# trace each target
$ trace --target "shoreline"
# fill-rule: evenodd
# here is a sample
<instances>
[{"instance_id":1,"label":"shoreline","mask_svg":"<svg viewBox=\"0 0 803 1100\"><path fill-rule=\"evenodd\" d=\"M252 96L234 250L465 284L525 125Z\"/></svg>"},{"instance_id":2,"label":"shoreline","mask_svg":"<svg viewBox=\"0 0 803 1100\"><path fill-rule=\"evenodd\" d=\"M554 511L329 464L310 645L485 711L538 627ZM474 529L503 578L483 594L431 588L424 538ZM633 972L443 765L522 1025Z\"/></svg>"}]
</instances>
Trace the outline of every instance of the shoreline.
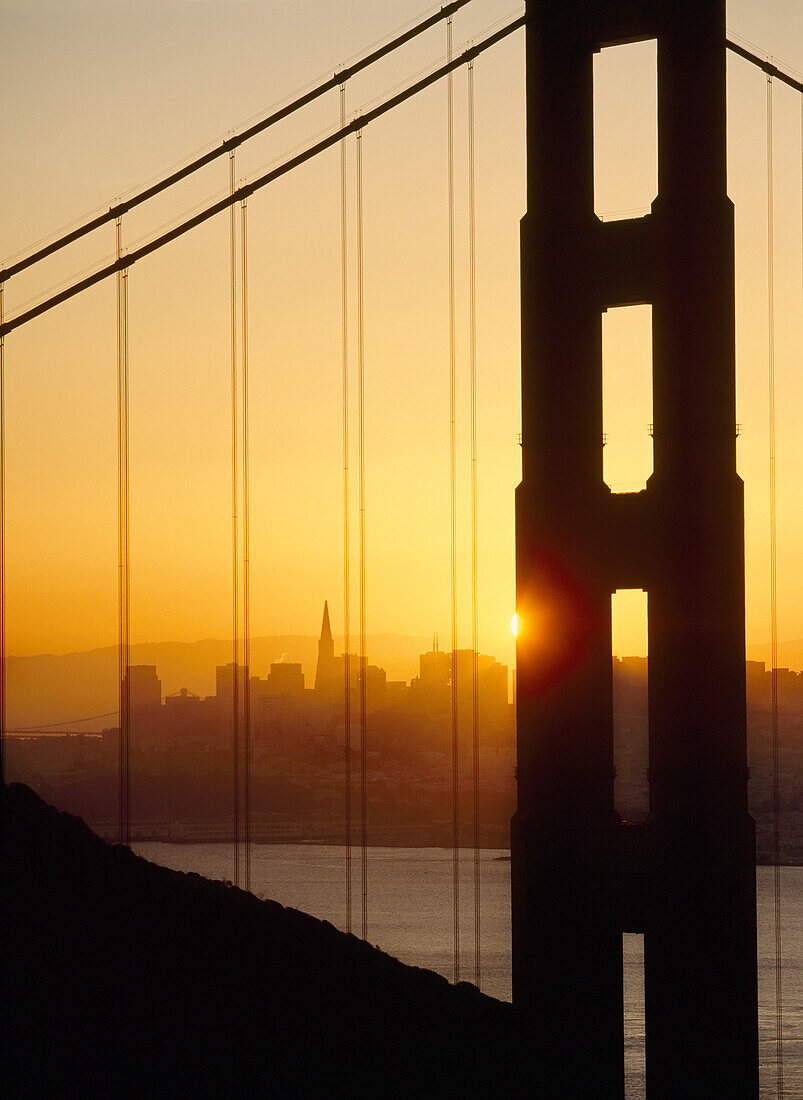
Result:
<instances>
[{"instance_id":1,"label":"shoreline","mask_svg":"<svg viewBox=\"0 0 803 1100\"><path fill-rule=\"evenodd\" d=\"M160 843L182 846L197 844L232 844L234 839L233 833L208 835L179 836L173 835L156 835L154 831L135 835L132 830L131 844ZM344 839L330 834L325 836L294 835L290 834L270 838L255 836L251 833L250 844L264 846L295 845L311 847L345 847ZM450 852L452 842L433 837L412 843L409 837L396 835L371 837L368 844L368 848L439 849ZM508 844L486 843L479 845L482 852L501 852L505 854L495 856L495 860L510 861L510 848ZM98 836L110 843L117 843L117 830L105 832L92 828ZM782 859L777 865L781 867L803 867L803 862L792 859ZM756 858L756 867L776 866L770 858ZM459 851L471 852L473 847L469 844L460 844ZM360 843L356 840L351 847L358 848ZM243 838L241 834L239 840L243 844Z\"/></svg>"}]
</instances>

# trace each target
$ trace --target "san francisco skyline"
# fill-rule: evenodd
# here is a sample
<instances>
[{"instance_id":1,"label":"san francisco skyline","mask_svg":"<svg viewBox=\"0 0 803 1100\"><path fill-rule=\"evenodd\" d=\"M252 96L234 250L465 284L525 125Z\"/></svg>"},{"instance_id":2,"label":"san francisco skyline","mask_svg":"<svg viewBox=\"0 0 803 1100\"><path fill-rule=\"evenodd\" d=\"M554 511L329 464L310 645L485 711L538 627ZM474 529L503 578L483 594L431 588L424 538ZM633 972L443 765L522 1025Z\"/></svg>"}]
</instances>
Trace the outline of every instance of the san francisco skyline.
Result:
<instances>
[{"instance_id":1,"label":"san francisco skyline","mask_svg":"<svg viewBox=\"0 0 803 1100\"><path fill-rule=\"evenodd\" d=\"M0 256L9 259L35 241L130 189L344 61L349 55L421 13L415 4L355 5L336 19L319 3L274 8L209 0L155 5L4 3L4 68L11 84L0 198L10 216L0 229ZM447 236L444 91L437 86L398 115L370 126L364 135L368 632L449 636ZM252 618L254 634L307 633L325 590L336 631L342 630L342 546L338 156L336 150L251 200ZM130 276L131 335L132 641L150 642L227 636L229 611L227 224L218 218ZM7 338L7 645L9 654L76 651L113 643L116 632L114 290L109 284ZM523 41L519 35L490 51L477 65L477 240L481 646L513 665L513 489L519 478L518 220L524 210ZM766 426L766 196L763 190L764 77L730 58L730 192L736 206L739 464L747 496L747 645L765 644L769 635ZM797 495L800 317L798 106L778 88L775 98L779 573L780 640L803 638L803 582L795 565L803 552L803 521ZM605 216L649 207L655 166L649 141L629 158L616 155L623 134L647 133L654 110L654 50L643 44L625 49L618 72L609 51L599 55L599 115L611 134L599 147L597 213ZM648 308L606 314L606 478L615 491L642 486L651 466ZM465 82L456 77L459 646L469 639L468 434L466 270ZM767 5L730 4L729 31L790 66L800 68L800 7L780 0ZM337 120L334 97L248 152L237 153L240 179ZM445 51L443 35L436 30L376 76L361 78L348 92L350 112ZM125 218L126 246L225 186L225 169L217 165L172 206L161 203ZM73 249L36 284L22 275L6 287L5 314L112 249L112 237L101 235L99 247ZM645 653L644 595L622 593L615 604L614 650ZM509 13L490 1L454 18L457 45ZM353 142L349 148L350 218L353 200ZM355 235L350 224L351 283Z\"/></svg>"}]
</instances>

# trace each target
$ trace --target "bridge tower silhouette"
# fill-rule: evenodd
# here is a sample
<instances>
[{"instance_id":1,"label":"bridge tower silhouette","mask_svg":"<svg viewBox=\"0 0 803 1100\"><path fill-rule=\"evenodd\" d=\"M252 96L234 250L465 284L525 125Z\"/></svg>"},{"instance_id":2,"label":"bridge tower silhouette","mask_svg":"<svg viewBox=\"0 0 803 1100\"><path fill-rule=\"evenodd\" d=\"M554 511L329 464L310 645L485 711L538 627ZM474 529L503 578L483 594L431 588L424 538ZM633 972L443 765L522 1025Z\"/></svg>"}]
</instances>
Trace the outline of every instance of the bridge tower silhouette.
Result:
<instances>
[{"instance_id":1,"label":"bridge tower silhouette","mask_svg":"<svg viewBox=\"0 0 803 1100\"><path fill-rule=\"evenodd\" d=\"M736 470L733 208L726 191L725 0L527 0L528 207L521 226L523 479L517 491L517 609L518 809L512 825L513 984L540 1095L565 1097L621 1097L624 1091L622 933L644 933L647 1089L650 1099L701 1096L758 1096L755 838L747 803L744 617L744 489ZM593 213L593 55L601 46L657 39L659 191L647 217L603 223ZM653 319L654 472L641 493L612 494L602 479L602 315L607 307L651 303ZM650 809L646 822L634 825L621 822L614 807L611 595L618 588L643 588L648 592Z\"/></svg>"}]
</instances>

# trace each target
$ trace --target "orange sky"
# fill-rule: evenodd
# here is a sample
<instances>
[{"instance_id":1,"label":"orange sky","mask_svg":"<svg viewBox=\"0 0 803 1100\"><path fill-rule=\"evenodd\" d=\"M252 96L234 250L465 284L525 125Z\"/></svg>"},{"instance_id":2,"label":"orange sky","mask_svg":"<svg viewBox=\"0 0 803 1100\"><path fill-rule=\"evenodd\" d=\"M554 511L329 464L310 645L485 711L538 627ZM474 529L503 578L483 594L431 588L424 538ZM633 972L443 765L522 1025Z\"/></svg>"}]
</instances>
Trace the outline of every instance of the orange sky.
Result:
<instances>
[{"instance_id":1,"label":"orange sky","mask_svg":"<svg viewBox=\"0 0 803 1100\"><path fill-rule=\"evenodd\" d=\"M421 14L417 2L355 0L347 10L316 0L274 6L241 0L0 2L4 96L0 254L5 260L81 215L113 200ZM445 90L442 84L367 130L364 139L365 263L367 618L369 633L449 634L449 422ZM335 631L342 632L342 541L340 359L339 154L333 150L249 202L253 632L317 632L323 598L329 598ZM230 447L227 217L222 216L131 270L132 640L189 640L230 634ZM10 653L59 652L109 644L116 638L115 286L109 282L41 318L6 341L8 646ZM513 491L520 475L518 220L524 211L523 38L520 33L477 61L477 236L481 649L513 663ZM729 189L736 206L739 467L747 488L748 643L768 638L765 77L739 60L729 60ZM800 505L802 372L800 97L780 86L775 94L779 579L780 638L803 638L803 510ZM645 43L598 57L597 213L647 209L654 192L654 51ZM615 490L641 486L650 469L649 309L640 307L605 317L605 477ZM457 212L459 640L470 638L465 73L455 78ZM803 68L803 7L795 0L730 4L728 27L791 67ZM243 179L336 120L334 95L238 155L237 176ZM227 167L220 161L170 199L158 200L125 219L127 245L227 186ZM8 285L6 312L113 251L113 230ZM445 52L439 30L348 88L350 110L374 98ZM644 653L643 596L617 598L614 643L619 653ZM457 45L511 12L499 0L479 0L454 20Z\"/></svg>"}]
</instances>

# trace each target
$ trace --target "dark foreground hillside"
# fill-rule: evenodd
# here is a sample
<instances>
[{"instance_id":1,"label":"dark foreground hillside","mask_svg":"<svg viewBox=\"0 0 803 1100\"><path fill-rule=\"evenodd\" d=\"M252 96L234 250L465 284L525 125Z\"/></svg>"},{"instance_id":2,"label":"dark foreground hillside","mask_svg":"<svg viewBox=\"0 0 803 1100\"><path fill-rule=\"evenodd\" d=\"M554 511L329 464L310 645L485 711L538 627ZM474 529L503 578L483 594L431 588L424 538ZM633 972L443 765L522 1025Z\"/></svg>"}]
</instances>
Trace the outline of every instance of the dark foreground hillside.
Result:
<instances>
[{"instance_id":1,"label":"dark foreground hillside","mask_svg":"<svg viewBox=\"0 0 803 1100\"><path fill-rule=\"evenodd\" d=\"M50 808L24 785L3 786L4 888L7 900L3 952L6 1054L3 1077L5 1095L172 1095L227 1096L243 1090L271 1096L404 1095L516 1095L512 1009L463 984L454 988L436 974L410 967L312 917L194 875L167 870L99 840L80 820Z\"/></svg>"}]
</instances>

